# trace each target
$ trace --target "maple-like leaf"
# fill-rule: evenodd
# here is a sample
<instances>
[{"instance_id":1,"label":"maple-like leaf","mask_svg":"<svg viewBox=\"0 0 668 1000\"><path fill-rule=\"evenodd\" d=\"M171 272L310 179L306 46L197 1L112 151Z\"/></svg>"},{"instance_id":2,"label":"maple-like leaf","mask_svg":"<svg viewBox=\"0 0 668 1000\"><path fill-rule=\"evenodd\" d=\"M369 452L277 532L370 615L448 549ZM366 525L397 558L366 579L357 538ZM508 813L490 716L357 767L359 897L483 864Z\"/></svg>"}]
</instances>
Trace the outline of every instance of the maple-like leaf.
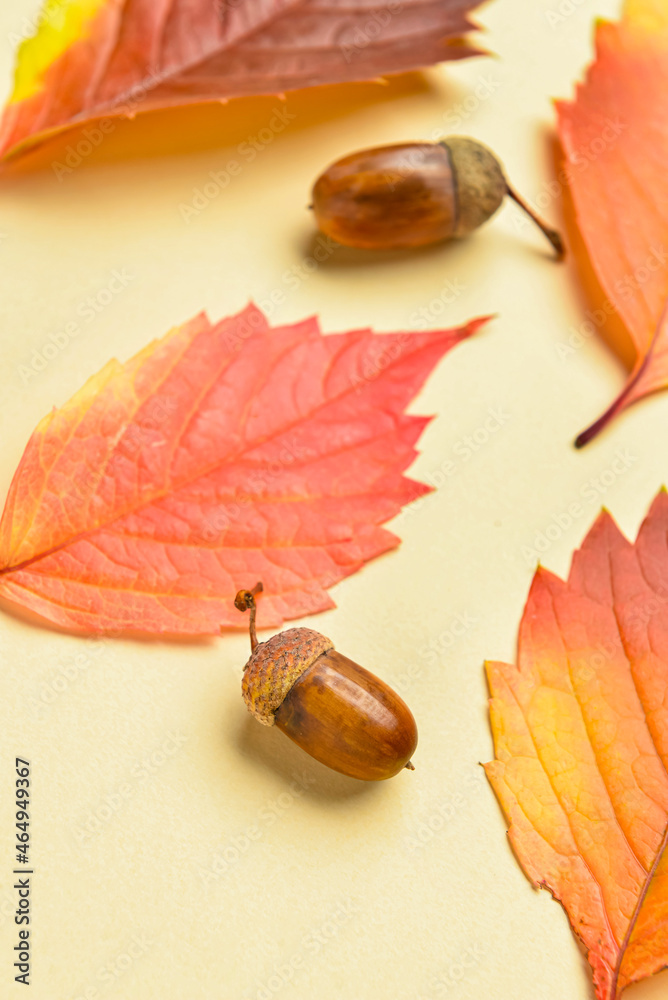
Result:
<instances>
[{"instance_id":1,"label":"maple-like leaf","mask_svg":"<svg viewBox=\"0 0 668 1000\"><path fill-rule=\"evenodd\" d=\"M64 627L92 632L128 629L157 632L213 634L222 626L243 626L232 602L237 590L262 579L266 591L259 610L260 624L267 626L334 606L326 589L400 541L379 525L430 488L402 476L416 455L415 445L429 419L404 412L438 359L482 325L482 318L456 330L378 335L364 329L324 337L315 317L296 324L271 328L261 310L251 307L213 326L203 314L154 342L124 365L112 360L66 404L46 417L33 433L12 482L0 526L0 595Z\"/></svg>"},{"instance_id":2,"label":"maple-like leaf","mask_svg":"<svg viewBox=\"0 0 668 1000\"><path fill-rule=\"evenodd\" d=\"M590 259L610 304L622 318L636 348L637 358L625 388L604 415L578 437L576 445L586 444L619 411L648 394L668 387L668 102L664 99L668 84L668 4L663 0L627 0L620 24L599 23L596 36L596 59L572 102L558 102L558 130L568 163L567 171L578 222Z\"/></svg>"},{"instance_id":3,"label":"maple-like leaf","mask_svg":"<svg viewBox=\"0 0 668 1000\"><path fill-rule=\"evenodd\" d=\"M509 839L524 870L534 885L548 888L565 907L574 931L587 949L598 1000L616 1000L626 986L658 972L668 964L668 494L659 493L633 545L625 539L607 512L602 513L574 558L567 583L541 568L536 572L520 628L518 664L488 663L496 759L485 768L510 825Z\"/></svg>"},{"instance_id":4,"label":"maple-like leaf","mask_svg":"<svg viewBox=\"0 0 668 1000\"><path fill-rule=\"evenodd\" d=\"M0 157L15 153L57 131L103 116L130 115L156 108L249 95L270 94L327 83L367 80L473 54L477 51L463 42L462 35L473 27L466 14L482 0L386 0L381 6L367 0L47 0L36 35L20 46L13 93L0 126Z\"/></svg>"}]
</instances>

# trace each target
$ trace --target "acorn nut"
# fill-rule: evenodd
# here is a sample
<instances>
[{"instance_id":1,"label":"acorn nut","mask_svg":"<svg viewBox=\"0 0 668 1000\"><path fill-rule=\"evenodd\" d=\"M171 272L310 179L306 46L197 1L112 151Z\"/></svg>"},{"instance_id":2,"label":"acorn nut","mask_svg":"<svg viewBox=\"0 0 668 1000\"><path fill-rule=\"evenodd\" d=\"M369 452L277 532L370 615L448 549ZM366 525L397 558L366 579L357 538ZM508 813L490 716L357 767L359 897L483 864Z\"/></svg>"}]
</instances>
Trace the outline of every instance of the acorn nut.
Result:
<instances>
[{"instance_id":1,"label":"acorn nut","mask_svg":"<svg viewBox=\"0 0 668 1000\"><path fill-rule=\"evenodd\" d=\"M259 582L252 591L242 590L236 595L235 606L242 611L250 609L251 655L244 669L242 694L249 711L261 723L268 726L275 725L311 756L336 771L358 779L372 781L392 777L404 768L414 769L411 759L417 744L417 728L412 714L402 699L379 678L335 650L331 640L309 628L289 628L260 643L255 632L256 596L263 588Z\"/></svg>"},{"instance_id":2,"label":"acorn nut","mask_svg":"<svg viewBox=\"0 0 668 1000\"><path fill-rule=\"evenodd\" d=\"M490 150L471 138L453 136L436 143L403 143L361 150L334 162L316 181L312 193L312 207L320 230L341 244L364 249L391 249L416 247L467 235L484 223L498 210L506 194L516 201L541 229L560 257L564 256L564 245L560 234L540 220L507 182L499 162Z\"/></svg>"}]
</instances>

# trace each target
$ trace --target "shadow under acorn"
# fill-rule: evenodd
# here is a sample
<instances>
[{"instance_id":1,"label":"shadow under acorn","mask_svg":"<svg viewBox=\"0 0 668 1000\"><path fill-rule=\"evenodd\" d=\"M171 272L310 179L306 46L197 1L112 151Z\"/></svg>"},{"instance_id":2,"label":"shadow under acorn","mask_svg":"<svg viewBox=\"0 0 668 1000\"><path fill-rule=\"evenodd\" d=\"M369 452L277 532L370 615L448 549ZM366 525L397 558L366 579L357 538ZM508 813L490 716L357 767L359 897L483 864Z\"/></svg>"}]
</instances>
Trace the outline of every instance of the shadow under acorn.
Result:
<instances>
[{"instance_id":1,"label":"shadow under acorn","mask_svg":"<svg viewBox=\"0 0 668 1000\"><path fill-rule=\"evenodd\" d=\"M303 788L303 797L337 801L359 797L383 794L391 783L386 781L362 781L336 772L315 760L283 734L278 728L261 725L248 714L233 737L237 748L242 755L250 758L261 770L273 772L285 781L286 786L295 781L296 775ZM229 727L225 728L225 738L229 740Z\"/></svg>"}]
</instances>

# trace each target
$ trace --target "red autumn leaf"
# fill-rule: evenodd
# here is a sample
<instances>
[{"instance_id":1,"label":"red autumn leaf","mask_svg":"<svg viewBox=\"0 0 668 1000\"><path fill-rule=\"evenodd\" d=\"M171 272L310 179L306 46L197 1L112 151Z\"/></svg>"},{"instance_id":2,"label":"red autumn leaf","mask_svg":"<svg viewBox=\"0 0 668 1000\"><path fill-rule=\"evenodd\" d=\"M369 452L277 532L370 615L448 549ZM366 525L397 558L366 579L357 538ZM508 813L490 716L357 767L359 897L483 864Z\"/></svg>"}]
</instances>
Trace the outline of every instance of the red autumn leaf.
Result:
<instances>
[{"instance_id":1,"label":"red autumn leaf","mask_svg":"<svg viewBox=\"0 0 668 1000\"><path fill-rule=\"evenodd\" d=\"M326 589L400 541L380 525L429 488L401 475L416 456L415 445L429 419L404 413L437 361L484 322L478 319L457 330L377 335L366 329L323 337L316 318L272 329L259 309L251 307L213 326L203 314L175 329L123 365L112 360L66 404L46 417L33 433L12 482L0 526L0 595L68 628L92 632L127 629L155 632L214 634L221 625L243 626L232 604L236 591L261 579L266 587L258 616L264 627L334 606Z\"/></svg>"},{"instance_id":2,"label":"red autumn leaf","mask_svg":"<svg viewBox=\"0 0 668 1000\"><path fill-rule=\"evenodd\" d=\"M64 4L46 4L37 35L20 46L14 90L0 126L0 157L19 152L54 132L104 116L130 115L158 108L249 95L278 93L319 84L367 80L473 54L477 51L464 43L461 36L473 27L466 14L481 0L388 0L379 6L366 0L176 0L167 3L154 0L69 0Z\"/></svg>"},{"instance_id":3,"label":"red autumn leaf","mask_svg":"<svg viewBox=\"0 0 668 1000\"><path fill-rule=\"evenodd\" d=\"M662 0L627 0L620 24L600 23L596 35L596 58L572 103L558 102L559 135L566 154L570 187L579 225L590 259L610 304L623 320L638 355L625 388L604 415L578 437L576 444L583 445L602 429L616 413L643 397L668 386L668 104L664 98L668 84L668 5Z\"/></svg>"},{"instance_id":4,"label":"red autumn leaf","mask_svg":"<svg viewBox=\"0 0 668 1000\"><path fill-rule=\"evenodd\" d=\"M598 1000L616 1000L626 987L668 966L668 495L663 491L656 499L633 545L624 538L609 514L602 513L574 558L567 582L540 568L536 573L521 624L517 665L488 663L496 760L485 768L510 824L509 839L525 872L535 887L547 887L566 909L573 929L586 949Z\"/></svg>"}]
</instances>

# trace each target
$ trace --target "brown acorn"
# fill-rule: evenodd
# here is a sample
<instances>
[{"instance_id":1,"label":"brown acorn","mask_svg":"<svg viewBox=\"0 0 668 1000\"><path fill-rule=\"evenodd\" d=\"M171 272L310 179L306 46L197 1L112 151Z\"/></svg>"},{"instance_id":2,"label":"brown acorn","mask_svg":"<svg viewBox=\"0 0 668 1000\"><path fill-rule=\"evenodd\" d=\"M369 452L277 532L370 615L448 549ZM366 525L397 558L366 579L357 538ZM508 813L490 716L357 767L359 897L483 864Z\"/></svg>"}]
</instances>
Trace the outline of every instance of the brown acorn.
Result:
<instances>
[{"instance_id":1,"label":"brown acorn","mask_svg":"<svg viewBox=\"0 0 668 1000\"><path fill-rule=\"evenodd\" d=\"M393 776L404 768L414 769L411 759L417 744L416 723L407 705L392 689L376 676L335 650L330 639L309 628L289 628L260 643L255 632L255 596L263 590L259 582L252 591L242 590L236 596L235 605L241 612L250 609L251 655L244 669L242 695L251 714L264 725L275 725L310 755L335 771L363 780L382 780Z\"/></svg>"},{"instance_id":2,"label":"brown acorn","mask_svg":"<svg viewBox=\"0 0 668 1000\"><path fill-rule=\"evenodd\" d=\"M565 252L561 235L540 220L507 182L500 165L493 153L474 139L453 136L436 143L405 143L366 149L349 155L332 164L316 181L312 193L312 204L319 230L343 245L366 249L391 249L416 247L467 235L484 223L498 210L506 194L516 201L541 229L561 258Z\"/></svg>"}]
</instances>

